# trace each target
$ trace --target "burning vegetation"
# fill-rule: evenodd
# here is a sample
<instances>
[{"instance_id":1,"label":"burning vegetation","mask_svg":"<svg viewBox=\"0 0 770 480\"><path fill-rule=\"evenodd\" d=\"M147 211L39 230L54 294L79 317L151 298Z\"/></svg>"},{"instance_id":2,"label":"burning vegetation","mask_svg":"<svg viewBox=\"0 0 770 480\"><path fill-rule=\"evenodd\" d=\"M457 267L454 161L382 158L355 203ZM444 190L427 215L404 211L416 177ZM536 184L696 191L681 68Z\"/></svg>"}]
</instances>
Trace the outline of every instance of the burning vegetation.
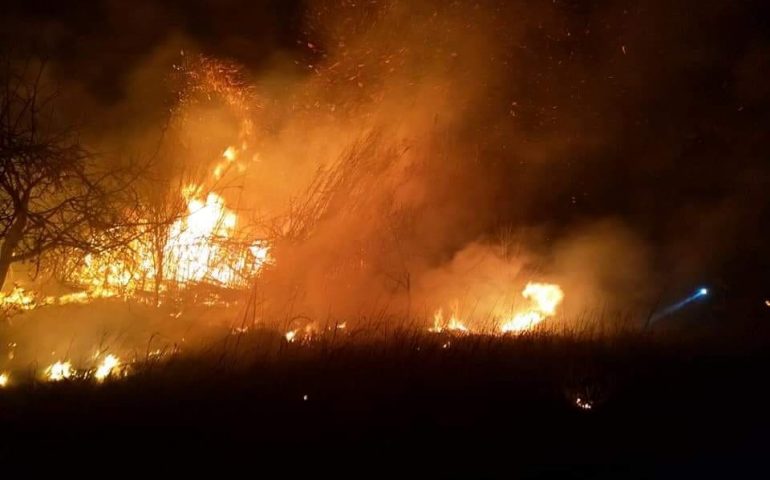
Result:
<instances>
[{"instance_id":1,"label":"burning vegetation","mask_svg":"<svg viewBox=\"0 0 770 480\"><path fill-rule=\"evenodd\" d=\"M169 159L146 163L96 168L95 156L74 137L36 131L43 123L34 104L40 98L42 66L30 84L29 71L6 73L10 94L6 94L2 190L7 199L7 235L2 247L6 271L12 263L35 268L20 268L12 286L4 291L0 300L6 319L35 310L51 310L106 301L144 304L169 311L174 320L196 304L231 312L231 316L246 315L237 333L261 324L281 329L281 317L292 316L284 336L286 342L309 341L323 330L319 312L331 308L339 318L333 329L343 332L347 324L377 311L386 318L412 317L415 300L435 311L432 322L416 320L415 327L434 332L502 334L527 332L555 315L564 295L560 285L528 282L521 293L525 306L516 300L514 278L499 281L495 294L481 289L460 309L459 299L425 290L420 278L436 269L413 261L411 249L422 242L414 232L417 203L396 197L424 188L421 175L404 178L404 169L427 168L422 159L387 144L385 127L368 126L351 144L336 146L336 158L320 164L298 192L283 192L283 207L254 210L240 193L233 198L232 189L241 190L264 166L258 146L274 154L275 147L256 131L265 106L238 66L206 57L191 57L184 53L174 72L181 89L171 115L172 134L184 136L198 131L202 108L221 110L228 116L224 130L237 143L213 148L217 154L192 166L175 162L176 152L163 150ZM117 356L107 355L93 371L75 369L68 358L58 360L45 369L44 377L53 382L79 377L101 380L125 370ZM382 311L376 296L389 296L393 309ZM361 296L361 288L375 287L379 294ZM451 313L444 319L444 305L452 303ZM30 281L15 282L27 270ZM480 309L466 311L472 300ZM361 215L379 215L363 221Z\"/></svg>"},{"instance_id":2,"label":"burning vegetation","mask_svg":"<svg viewBox=\"0 0 770 480\"><path fill-rule=\"evenodd\" d=\"M584 221L554 206L564 201L568 209L587 198L586 192L558 193L570 176L572 158L590 156L602 139L582 137L565 119L584 120L583 99L564 109L565 100L534 83L526 91L499 92L534 60L512 56L533 31L509 25L498 10L465 5L423 7L397 1L359 7L320 1L306 7L291 55L271 57L257 68L184 39L169 39L135 66L119 105L105 109L105 126L73 127L73 102L91 100L91 93L73 87L72 99L55 89L57 74L35 59L4 62L0 150L0 282L0 306L5 321L4 344L13 345L0 369L18 369L36 362L44 377L54 381L77 377L100 380L127 375L145 341L157 342L148 352L198 348L222 330L237 338L261 329L274 330L285 344L307 345L327 335L350 337L365 328L412 328L452 345L446 336L515 336L537 332L568 331L589 322L606 325L614 317L643 327L659 289L649 251L639 234L615 216ZM64 315L78 325L37 327ZM117 321L114 336L104 346L103 324ZM69 348L77 336L92 344ZM110 350L94 364L89 355ZM151 114L142 110L144 103L156 105ZM568 188L583 189L582 179ZM574 66L576 76L590 74Z\"/></svg>"},{"instance_id":3,"label":"burning vegetation","mask_svg":"<svg viewBox=\"0 0 770 480\"><path fill-rule=\"evenodd\" d=\"M766 151L770 118L770 34L760 19L770 16L769 2L585 0L289 0L174 2L97 0L77 10L63 2L10 0L0 16L0 431L0 462L10 466L26 453L66 467L85 455L92 464L156 454L178 469L194 459L216 459L218 472L245 460L253 471L276 465L287 476L299 476L298 467L354 469L356 460L370 463L355 475L405 460L415 477L516 477L511 464L530 465L616 465L650 462L670 473L671 452L722 462L734 452L756 452L763 444L769 396L757 380L766 371L770 218L770 180ZM727 445L743 434L745 445Z\"/></svg>"}]
</instances>

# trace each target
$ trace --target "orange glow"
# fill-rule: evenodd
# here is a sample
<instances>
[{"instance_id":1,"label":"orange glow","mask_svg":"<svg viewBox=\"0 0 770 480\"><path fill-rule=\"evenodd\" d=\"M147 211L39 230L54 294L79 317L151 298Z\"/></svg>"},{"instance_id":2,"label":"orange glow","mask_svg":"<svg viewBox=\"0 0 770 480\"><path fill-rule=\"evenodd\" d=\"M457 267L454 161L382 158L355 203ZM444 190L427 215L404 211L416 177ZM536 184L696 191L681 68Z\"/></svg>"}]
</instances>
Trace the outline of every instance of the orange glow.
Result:
<instances>
[{"instance_id":1,"label":"orange glow","mask_svg":"<svg viewBox=\"0 0 770 480\"><path fill-rule=\"evenodd\" d=\"M528 283L522 292L522 296L527 299L532 303L532 307L528 310L514 314L511 318L503 322L500 328L502 333L513 333L522 332L533 328L545 319L555 314L558 306L564 298L564 294L562 290L559 286L554 284L534 283Z\"/></svg>"},{"instance_id":2,"label":"orange glow","mask_svg":"<svg viewBox=\"0 0 770 480\"><path fill-rule=\"evenodd\" d=\"M30 310L35 308L38 304L37 300L34 293L27 291L19 286L14 286L13 290L9 292L0 292L0 306L6 309Z\"/></svg>"},{"instance_id":3,"label":"orange glow","mask_svg":"<svg viewBox=\"0 0 770 480\"><path fill-rule=\"evenodd\" d=\"M470 330L462 321L457 318L457 305L455 305L452 315L446 323L444 321L443 309L439 308L433 315L433 326L428 330L435 333L439 333L445 330L457 332L468 333Z\"/></svg>"},{"instance_id":4,"label":"orange glow","mask_svg":"<svg viewBox=\"0 0 770 480\"><path fill-rule=\"evenodd\" d=\"M63 380L68 379L72 376L74 372L70 362L58 361L48 367L45 371L46 378L50 381L59 381Z\"/></svg>"},{"instance_id":5,"label":"orange glow","mask_svg":"<svg viewBox=\"0 0 770 480\"><path fill-rule=\"evenodd\" d=\"M99 365L96 370L94 374L95 379L100 382L104 380L110 376L114 373L116 373L120 366L120 360L115 356L109 353Z\"/></svg>"}]
</instances>

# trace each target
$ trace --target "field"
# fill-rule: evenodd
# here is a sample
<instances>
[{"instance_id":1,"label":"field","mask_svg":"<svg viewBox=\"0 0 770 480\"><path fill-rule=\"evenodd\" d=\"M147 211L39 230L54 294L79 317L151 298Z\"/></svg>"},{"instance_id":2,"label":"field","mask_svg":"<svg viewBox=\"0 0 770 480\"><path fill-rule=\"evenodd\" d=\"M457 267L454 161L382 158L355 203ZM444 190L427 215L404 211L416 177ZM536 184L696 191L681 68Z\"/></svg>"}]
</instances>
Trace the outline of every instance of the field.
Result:
<instances>
[{"instance_id":1,"label":"field","mask_svg":"<svg viewBox=\"0 0 770 480\"><path fill-rule=\"evenodd\" d=\"M707 330L560 334L530 333L517 336L451 335L413 330L331 332L306 342L287 342L280 333L263 329L229 336L196 351L137 361L123 378L109 378L102 384L87 380L45 382L29 379L0 391L1 454L8 466L28 457L74 466L81 462L93 465L161 465L184 470L202 462L227 469L251 464L255 472L276 472L291 478L307 470L360 476L497 477L625 478L742 475L762 466L768 445L764 435L770 425L766 407L770 396L763 383L770 360L766 332L757 324L727 331Z\"/></svg>"}]
</instances>

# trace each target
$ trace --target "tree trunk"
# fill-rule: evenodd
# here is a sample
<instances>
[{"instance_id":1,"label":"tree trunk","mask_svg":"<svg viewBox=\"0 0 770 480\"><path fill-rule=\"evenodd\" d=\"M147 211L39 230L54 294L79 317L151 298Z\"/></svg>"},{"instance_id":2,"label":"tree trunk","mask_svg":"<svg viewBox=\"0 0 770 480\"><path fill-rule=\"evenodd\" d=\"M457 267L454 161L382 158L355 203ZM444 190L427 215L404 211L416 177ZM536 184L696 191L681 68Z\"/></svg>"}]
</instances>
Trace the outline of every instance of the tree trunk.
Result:
<instances>
[{"instance_id":1,"label":"tree trunk","mask_svg":"<svg viewBox=\"0 0 770 480\"><path fill-rule=\"evenodd\" d=\"M0 246L0 290L4 286L10 267L13 262L13 256L16 249L23 237L24 230L27 222L27 217L26 213L21 213L16 219L3 240L2 246Z\"/></svg>"}]
</instances>

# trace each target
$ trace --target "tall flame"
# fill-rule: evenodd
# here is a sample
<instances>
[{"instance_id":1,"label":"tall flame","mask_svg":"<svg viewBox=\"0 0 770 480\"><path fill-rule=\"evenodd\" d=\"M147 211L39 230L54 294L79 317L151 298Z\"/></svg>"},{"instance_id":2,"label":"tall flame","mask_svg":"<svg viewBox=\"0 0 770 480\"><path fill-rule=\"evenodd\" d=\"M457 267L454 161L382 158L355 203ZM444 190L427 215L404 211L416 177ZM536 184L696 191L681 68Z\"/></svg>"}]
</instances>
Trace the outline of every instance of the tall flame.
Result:
<instances>
[{"instance_id":1,"label":"tall flame","mask_svg":"<svg viewBox=\"0 0 770 480\"><path fill-rule=\"evenodd\" d=\"M53 300L49 303L84 303L96 298L130 296L140 291L164 291L169 281L181 287L191 284L204 282L230 288L244 286L249 278L259 272L266 263L270 262L269 245L264 241L246 241L235 232L238 222L237 214L226 206L224 198L213 191L203 195L203 185L191 184L184 187L180 193L186 202L186 214L176 220L168 227L165 244L158 246L151 234L140 235L131 243L128 256L114 258L109 255L87 255L82 259L74 277L75 282L85 287L88 291L69 294ZM238 150L231 146L224 151L222 158L213 171L213 175L217 180L237 158ZM11 303L22 308L28 300L21 297L19 292L12 292L12 298L0 299L0 303Z\"/></svg>"},{"instance_id":2,"label":"tall flame","mask_svg":"<svg viewBox=\"0 0 770 480\"><path fill-rule=\"evenodd\" d=\"M532 302L532 307L528 310L516 314L511 318L503 322L500 328L502 333L517 332L521 332L531 329L547 318L554 315L558 306L564 298L564 294L562 290L559 286L554 284L536 283L527 283L525 288L522 292L522 296Z\"/></svg>"}]
</instances>

